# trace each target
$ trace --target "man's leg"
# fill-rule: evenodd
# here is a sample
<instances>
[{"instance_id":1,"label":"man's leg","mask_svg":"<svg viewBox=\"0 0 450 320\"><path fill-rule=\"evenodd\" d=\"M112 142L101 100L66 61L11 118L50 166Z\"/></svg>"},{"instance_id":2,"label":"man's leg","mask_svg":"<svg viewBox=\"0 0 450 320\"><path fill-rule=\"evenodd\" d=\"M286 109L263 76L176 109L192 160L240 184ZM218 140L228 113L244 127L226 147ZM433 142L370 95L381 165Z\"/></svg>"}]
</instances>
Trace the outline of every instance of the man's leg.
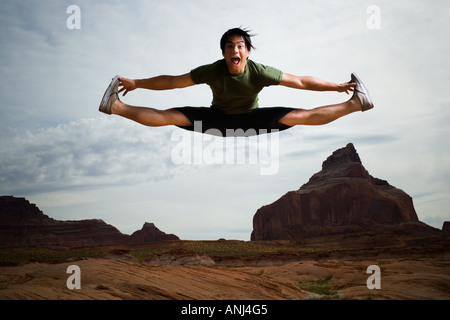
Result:
<instances>
[{"instance_id":1,"label":"man's leg","mask_svg":"<svg viewBox=\"0 0 450 320\"><path fill-rule=\"evenodd\" d=\"M191 126L192 124L190 120L182 113L179 111L174 109L160 110L152 108L131 106L124 103L117 98L112 108L112 113L126 118L134 121L146 126L156 127L163 126L171 125L182 126Z\"/></svg>"},{"instance_id":2,"label":"man's leg","mask_svg":"<svg viewBox=\"0 0 450 320\"><path fill-rule=\"evenodd\" d=\"M304 109L297 109L290 112L287 115L280 119L280 123L290 126L301 125L321 125L329 123L339 118L349 114L357 111L361 111L361 104L358 98L354 96L354 97L347 101L346 102L334 105L323 106L308 110Z\"/></svg>"}]
</instances>

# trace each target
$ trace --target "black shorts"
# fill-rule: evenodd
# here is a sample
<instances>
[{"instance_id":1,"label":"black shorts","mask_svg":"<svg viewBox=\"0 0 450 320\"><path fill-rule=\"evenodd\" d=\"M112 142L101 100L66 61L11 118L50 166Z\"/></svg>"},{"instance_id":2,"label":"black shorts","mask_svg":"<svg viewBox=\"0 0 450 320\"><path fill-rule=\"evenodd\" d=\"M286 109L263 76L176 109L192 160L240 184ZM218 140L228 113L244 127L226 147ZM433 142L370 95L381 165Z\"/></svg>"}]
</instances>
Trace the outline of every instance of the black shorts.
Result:
<instances>
[{"instance_id":1,"label":"black shorts","mask_svg":"<svg viewBox=\"0 0 450 320\"><path fill-rule=\"evenodd\" d=\"M258 108L243 114L226 114L209 107L180 107L174 108L182 113L192 122L193 126L178 126L187 130L209 134L223 137L230 136L251 136L256 135L289 129L290 127L279 122L279 120L294 109L286 107L270 107Z\"/></svg>"}]
</instances>

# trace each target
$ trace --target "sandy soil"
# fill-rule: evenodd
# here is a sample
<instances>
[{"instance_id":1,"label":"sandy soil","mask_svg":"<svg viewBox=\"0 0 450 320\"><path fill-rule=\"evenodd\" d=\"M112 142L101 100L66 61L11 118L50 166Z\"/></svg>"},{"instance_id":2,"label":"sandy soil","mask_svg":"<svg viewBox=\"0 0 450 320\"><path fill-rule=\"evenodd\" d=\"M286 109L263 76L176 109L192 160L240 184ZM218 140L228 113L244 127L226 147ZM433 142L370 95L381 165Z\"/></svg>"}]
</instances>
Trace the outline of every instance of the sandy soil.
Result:
<instances>
[{"instance_id":1,"label":"sandy soil","mask_svg":"<svg viewBox=\"0 0 450 320\"><path fill-rule=\"evenodd\" d=\"M427 257L423 259L393 258L330 259L282 262L260 261L253 267L230 267L215 265L157 265L117 258L93 259L53 264L32 263L19 266L0 267L0 299L47 299L75 300L80 299L173 299L239 300L243 299L298 300L322 298L329 299L422 299L445 300L450 299L450 260L445 257ZM81 271L81 289L68 289L66 283L70 274L66 273L69 265L78 265ZM368 289L366 283L369 276L366 272L369 265L380 265L380 279L381 289ZM317 288L322 289L318 294Z\"/></svg>"}]
</instances>

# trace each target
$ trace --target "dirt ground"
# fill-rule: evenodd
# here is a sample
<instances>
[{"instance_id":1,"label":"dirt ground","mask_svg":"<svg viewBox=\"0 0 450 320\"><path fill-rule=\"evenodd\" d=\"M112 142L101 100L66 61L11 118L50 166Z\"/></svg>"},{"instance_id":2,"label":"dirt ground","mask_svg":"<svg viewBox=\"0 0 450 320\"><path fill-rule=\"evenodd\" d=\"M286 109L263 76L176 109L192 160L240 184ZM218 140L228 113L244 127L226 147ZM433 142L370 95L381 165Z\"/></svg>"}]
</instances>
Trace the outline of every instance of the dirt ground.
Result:
<instances>
[{"instance_id":1,"label":"dirt ground","mask_svg":"<svg viewBox=\"0 0 450 320\"><path fill-rule=\"evenodd\" d=\"M0 267L0 300L7 300L155 300L307 300L311 299L364 300L450 300L450 257L448 249L439 252L408 254L384 254L341 256L331 256L324 258L294 257L296 256L282 257L278 254L250 260L228 259L213 259L196 255L190 256L160 256L159 260L139 261L127 255L111 255L101 258L93 258L55 263L40 263L36 262L17 265ZM75 273L67 272L70 265L79 266L79 278L80 289L69 289L67 284L76 284ZM378 265L379 272L368 272L368 266ZM373 285L378 284L380 288L368 289L368 283Z\"/></svg>"}]
</instances>

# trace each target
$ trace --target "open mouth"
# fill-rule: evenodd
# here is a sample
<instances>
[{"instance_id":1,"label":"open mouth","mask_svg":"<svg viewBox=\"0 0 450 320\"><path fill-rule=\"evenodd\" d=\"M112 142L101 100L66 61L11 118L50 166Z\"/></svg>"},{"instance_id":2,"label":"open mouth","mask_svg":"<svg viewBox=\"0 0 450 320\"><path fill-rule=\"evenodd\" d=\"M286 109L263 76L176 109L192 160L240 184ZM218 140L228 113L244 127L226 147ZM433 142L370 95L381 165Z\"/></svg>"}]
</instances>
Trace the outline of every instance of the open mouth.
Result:
<instances>
[{"instance_id":1,"label":"open mouth","mask_svg":"<svg viewBox=\"0 0 450 320\"><path fill-rule=\"evenodd\" d=\"M234 66L240 65L239 64L241 59L238 57L233 57L235 58L231 58L231 61Z\"/></svg>"}]
</instances>

